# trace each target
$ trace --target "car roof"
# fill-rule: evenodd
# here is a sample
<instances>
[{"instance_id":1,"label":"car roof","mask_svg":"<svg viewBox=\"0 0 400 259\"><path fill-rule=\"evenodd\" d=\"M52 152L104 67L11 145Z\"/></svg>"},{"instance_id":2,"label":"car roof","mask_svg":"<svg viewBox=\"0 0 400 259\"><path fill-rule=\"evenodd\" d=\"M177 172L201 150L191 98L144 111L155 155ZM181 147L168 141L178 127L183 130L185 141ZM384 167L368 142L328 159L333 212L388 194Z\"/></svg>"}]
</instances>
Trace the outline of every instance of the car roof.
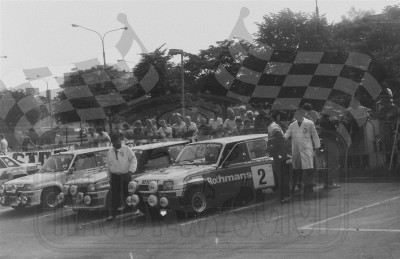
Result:
<instances>
[{"instance_id":1,"label":"car roof","mask_svg":"<svg viewBox=\"0 0 400 259\"><path fill-rule=\"evenodd\" d=\"M61 152L61 154L82 154L91 152L95 152L99 151L108 150L112 147L110 146L108 147L104 147L90 148L80 149L72 150Z\"/></svg>"},{"instance_id":2,"label":"car roof","mask_svg":"<svg viewBox=\"0 0 400 259\"><path fill-rule=\"evenodd\" d=\"M189 141L187 140L183 140L181 141L175 141L161 142L148 144L136 146L131 149L136 150L148 150L158 148L166 147L174 145L185 144L189 143Z\"/></svg>"},{"instance_id":3,"label":"car roof","mask_svg":"<svg viewBox=\"0 0 400 259\"><path fill-rule=\"evenodd\" d=\"M190 144L203 143L215 143L226 144L234 142L238 142L255 139L267 138L268 136L268 134L250 134L248 135L233 136L214 139L201 141L193 143Z\"/></svg>"}]
</instances>

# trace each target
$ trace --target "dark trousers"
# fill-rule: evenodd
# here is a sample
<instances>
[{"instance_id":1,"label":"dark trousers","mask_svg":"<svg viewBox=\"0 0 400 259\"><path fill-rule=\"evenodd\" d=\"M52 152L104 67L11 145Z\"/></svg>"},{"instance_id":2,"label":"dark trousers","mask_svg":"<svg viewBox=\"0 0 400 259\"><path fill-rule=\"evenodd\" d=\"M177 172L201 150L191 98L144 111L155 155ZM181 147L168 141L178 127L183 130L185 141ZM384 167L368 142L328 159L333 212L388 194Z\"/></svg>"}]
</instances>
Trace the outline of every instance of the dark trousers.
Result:
<instances>
[{"instance_id":1,"label":"dark trousers","mask_svg":"<svg viewBox=\"0 0 400 259\"><path fill-rule=\"evenodd\" d=\"M125 202L125 200L128 195L128 185L131 179L129 178L131 178L129 174L124 174L120 175L111 173L110 176L110 186L111 198L110 215L115 217L116 216L118 211L118 207L122 205L121 203L121 199L123 196L123 202Z\"/></svg>"},{"instance_id":2,"label":"dark trousers","mask_svg":"<svg viewBox=\"0 0 400 259\"><path fill-rule=\"evenodd\" d=\"M299 184L303 183L304 185L304 192L307 193L312 192L313 190L313 183L312 178L313 180L313 175L314 169L294 169L293 172L294 180L293 182L297 184Z\"/></svg>"},{"instance_id":3,"label":"dark trousers","mask_svg":"<svg viewBox=\"0 0 400 259\"><path fill-rule=\"evenodd\" d=\"M274 159L274 163L275 179L278 179L279 182L276 184L279 186L280 192L280 198L282 199L289 196L289 180L288 169L286 163L286 159Z\"/></svg>"}]
</instances>

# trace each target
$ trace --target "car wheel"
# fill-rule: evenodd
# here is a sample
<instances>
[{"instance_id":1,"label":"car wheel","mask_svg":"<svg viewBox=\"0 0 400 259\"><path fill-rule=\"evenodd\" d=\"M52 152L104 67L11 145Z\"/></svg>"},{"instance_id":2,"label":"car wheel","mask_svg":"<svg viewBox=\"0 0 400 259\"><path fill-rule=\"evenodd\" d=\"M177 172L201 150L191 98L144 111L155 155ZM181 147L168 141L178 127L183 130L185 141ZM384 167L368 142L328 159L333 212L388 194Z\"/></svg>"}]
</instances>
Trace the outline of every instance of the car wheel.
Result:
<instances>
[{"instance_id":1,"label":"car wheel","mask_svg":"<svg viewBox=\"0 0 400 259\"><path fill-rule=\"evenodd\" d=\"M198 214L200 214L204 212L208 209L208 204L207 199L204 193L200 191L196 190L190 195L190 202L192 210Z\"/></svg>"},{"instance_id":2,"label":"car wheel","mask_svg":"<svg viewBox=\"0 0 400 259\"><path fill-rule=\"evenodd\" d=\"M58 203L57 198L61 191L57 188L47 188L43 190L41 199L43 207L46 208L56 208L61 206L62 205Z\"/></svg>"}]
</instances>

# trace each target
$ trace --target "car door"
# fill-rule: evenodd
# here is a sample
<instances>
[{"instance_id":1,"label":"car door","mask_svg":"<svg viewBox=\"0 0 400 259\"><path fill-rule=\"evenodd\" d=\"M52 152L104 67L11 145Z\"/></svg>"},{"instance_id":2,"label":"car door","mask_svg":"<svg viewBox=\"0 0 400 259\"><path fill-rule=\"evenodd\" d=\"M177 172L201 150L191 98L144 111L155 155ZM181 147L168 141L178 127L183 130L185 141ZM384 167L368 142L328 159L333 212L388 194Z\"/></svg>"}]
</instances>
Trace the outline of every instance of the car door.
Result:
<instances>
[{"instance_id":1,"label":"car door","mask_svg":"<svg viewBox=\"0 0 400 259\"><path fill-rule=\"evenodd\" d=\"M231 143L226 145L223 154L222 158L224 162L215 172L214 178L218 188L214 188L219 196L227 198L233 197L240 191L242 187L249 185L249 182L251 182L251 171L249 163L251 162L250 156L246 142L240 143Z\"/></svg>"},{"instance_id":2,"label":"car door","mask_svg":"<svg viewBox=\"0 0 400 259\"><path fill-rule=\"evenodd\" d=\"M251 169L253 185L251 187L255 189L262 189L271 187L275 186L275 180L273 172L272 163L272 159L269 158L267 152L267 142L264 138L251 141L247 142L247 145L250 153L251 163L250 169Z\"/></svg>"}]
</instances>

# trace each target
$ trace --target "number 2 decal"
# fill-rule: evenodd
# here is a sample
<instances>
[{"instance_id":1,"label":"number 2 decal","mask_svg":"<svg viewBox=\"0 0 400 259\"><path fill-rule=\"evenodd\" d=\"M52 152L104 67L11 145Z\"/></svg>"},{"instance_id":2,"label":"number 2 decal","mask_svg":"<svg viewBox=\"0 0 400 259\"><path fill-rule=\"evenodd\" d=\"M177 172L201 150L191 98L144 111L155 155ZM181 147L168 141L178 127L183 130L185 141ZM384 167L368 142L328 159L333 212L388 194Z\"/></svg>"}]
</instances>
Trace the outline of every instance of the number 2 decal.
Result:
<instances>
[{"instance_id":1,"label":"number 2 decal","mask_svg":"<svg viewBox=\"0 0 400 259\"><path fill-rule=\"evenodd\" d=\"M258 169L258 173L259 177L261 174L261 177L259 181L259 185L266 185L267 183L268 182L264 181L265 175L265 170L261 168L262 169Z\"/></svg>"},{"instance_id":2,"label":"number 2 decal","mask_svg":"<svg viewBox=\"0 0 400 259\"><path fill-rule=\"evenodd\" d=\"M260 165L252 167L251 167L253 182L255 190L256 189L258 189L275 186L275 183L271 164L262 164L264 165Z\"/></svg>"}]
</instances>

